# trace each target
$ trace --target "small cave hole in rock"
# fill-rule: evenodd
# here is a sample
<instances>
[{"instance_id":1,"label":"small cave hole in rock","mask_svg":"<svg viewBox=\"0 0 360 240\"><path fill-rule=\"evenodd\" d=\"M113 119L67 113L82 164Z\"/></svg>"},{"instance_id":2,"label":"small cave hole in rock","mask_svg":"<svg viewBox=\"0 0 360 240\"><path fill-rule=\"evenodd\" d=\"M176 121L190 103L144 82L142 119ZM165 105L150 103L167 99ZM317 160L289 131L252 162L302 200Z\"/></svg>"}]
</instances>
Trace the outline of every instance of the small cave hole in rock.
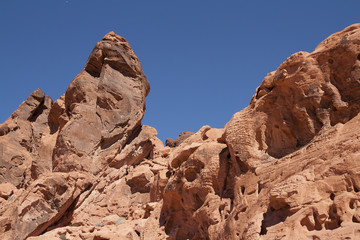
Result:
<instances>
[{"instance_id":1,"label":"small cave hole in rock","mask_svg":"<svg viewBox=\"0 0 360 240\"><path fill-rule=\"evenodd\" d=\"M95 240L110 240L110 239L106 237L96 236L92 239ZM65 239L66 239L66 238L65 237Z\"/></svg>"},{"instance_id":2,"label":"small cave hole in rock","mask_svg":"<svg viewBox=\"0 0 360 240\"><path fill-rule=\"evenodd\" d=\"M285 222L287 218L291 216L298 211L296 210L291 210L289 205L287 204L283 204L282 206L278 204L277 208L276 209L270 205L268 208L267 212L264 213L261 227L261 231L260 235L265 235L267 232L267 228L271 227L278 224Z\"/></svg>"},{"instance_id":3,"label":"small cave hole in rock","mask_svg":"<svg viewBox=\"0 0 360 240\"><path fill-rule=\"evenodd\" d=\"M357 59L360 60L360 52L357 56Z\"/></svg>"},{"instance_id":4,"label":"small cave hole in rock","mask_svg":"<svg viewBox=\"0 0 360 240\"><path fill-rule=\"evenodd\" d=\"M149 218L151 214L151 210L146 210L144 215L143 218L144 219L145 219Z\"/></svg>"},{"instance_id":5,"label":"small cave hole in rock","mask_svg":"<svg viewBox=\"0 0 360 240\"><path fill-rule=\"evenodd\" d=\"M139 236L140 236L140 232L136 230L135 229L135 233Z\"/></svg>"},{"instance_id":6,"label":"small cave hole in rock","mask_svg":"<svg viewBox=\"0 0 360 240\"><path fill-rule=\"evenodd\" d=\"M352 222L356 223L360 223L359 219L354 216L352 218Z\"/></svg>"},{"instance_id":7,"label":"small cave hole in rock","mask_svg":"<svg viewBox=\"0 0 360 240\"><path fill-rule=\"evenodd\" d=\"M262 187L260 183L258 183L257 193L260 194L260 193L262 189Z\"/></svg>"},{"instance_id":8,"label":"small cave hole in rock","mask_svg":"<svg viewBox=\"0 0 360 240\"><path fill-rule=\"evenodd\" d=\"M11 228L11 224L7 223L7 225L6 223L3 229L5 233L6 232L10 230Z\"/></svg>"},{"instance_id":9,"label":"small cave hole in rock","mask_svg":"<svg viewBox=\"0 0 360 240\"><path fill-rule=\"evenodd\" d=\"M309 216L304 217L301 221L300 223L302 226L306 226L307 230L310 231L314 231L314 230L318 231L322 230L322 226L320 222L319 221L319 216L317 212L313 212L312 216L311 218L315 220L315 226L314 224L311 220L310 222Z\"/></svg>"},{"instance_id":10,"label":"small cave hole in rock","mask_svg":"<svg viewBox=\"0 0 360 240\"><path fill-rule=\"evenodd\" d=\"M197 177L197 173L195 169L189 168L185 170L185 177L188 182L190 182L194 181Z\"/></svg>"},{"instance_id":11,"label":"small cave hole in rock","mask_svg":"<svg viewBox=\"0 0 360 240\"><path fill-rule=\"evenodd\" d=\"M340 220L335 220L331 221L325 222L325 229L328 230L333 230L340 227L341 226L341 222L343 221Z\"/></svg>"},{"instance_id":12,"label":"small cave hole in rock","mask_svg":"<svg viewBox=\"0 0 360 240\"><path fill-rule=\"evenodd\" d=\"M266 226L264 220L262 220L261 231L260 230L260 235L266 235L267 231Z\"/></svg>"},{"instance_id":13,"label":"small cave hole in rock","mask_svg":"<svg viewBox=\"0 0 360 240\"><path fill-rule=\"evenodd\" d=\"M330 194L330 199L333 200L334 200L335 196L335 194L333 193Z\"/></svg>"},{"instance_id":14,"label":"small cave hole in rock","mask_svg":"<svg viewBox=\"0 0 360 240\"><path fill-rule=\"evenodd\" d=\"M358 188L354 185L353 187L355 192L359 192Z\"/></svg>"},{"instance_id":15,"label":"small cave hole in rock","mask_svg":"<svg viewBox=\"0 0 360 240\"><path fill-rule=\"evenodd\" d=\"M328 59L328 62L331 64L333 64L333 59Z\"/></svg>"},{"instance_id":16,"label":"small cave hole in rock","mask_svg":"<svg viewBox=\"0 0 360 240\"><path fill-rule=\"evenodd\" d=\"M241 193L244 194L245 192L245 186L241 186Z\"/></svg>"},{"instance_id":17,"label":"small cave hole in rock","mask_svg":"<svg viewBox=\"0 0 360 240\"><path fill-rule=\"evenodd\" d=\"M28 121L33 122L35 122L37 119L43 112L46 108L44 105L44 101L43 100L40 104L40 106L36 109L35 110L28 119Z\"/></svg>"},{"instance_id":18,"label":"small cave hole in rock","mask_svg":"<svg viewBox=\"0 0 360 240\"><path fill-rule=\"evenodd\" d=\"M342 222L342 221L337 211L336 205L331 205L329 209L329 217L327 221L325 223L325 229L330 230L332 230L340 227Z\"/></svg>"},{"instance_id":19,"label":"small cave hole in rock","mask_svg":"<svg viewBox=\"0 0 360 240\"><path fill-rule=\"evenodd\" d=\"M353 199L349 202L349 206L352 210L353 209L355 208L354 203L355 205L355 200Z\"/></svg>"}]
</instances>

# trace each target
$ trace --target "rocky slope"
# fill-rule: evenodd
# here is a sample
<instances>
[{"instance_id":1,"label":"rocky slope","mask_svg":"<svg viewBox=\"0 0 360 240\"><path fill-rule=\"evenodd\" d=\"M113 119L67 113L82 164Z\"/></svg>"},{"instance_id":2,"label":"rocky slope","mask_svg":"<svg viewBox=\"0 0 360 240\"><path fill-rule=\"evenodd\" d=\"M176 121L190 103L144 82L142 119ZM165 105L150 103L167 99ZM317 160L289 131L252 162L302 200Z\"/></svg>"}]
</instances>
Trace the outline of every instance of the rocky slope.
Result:
<instances>
[{"instance_id":1,"label":"rocky slope","mask_svg":"<svg viewBox=\"0 0 360 240\"><path fill-rule=\"evenodd\" d=\"M185 132L176 140L168 140L165 147L157 137L156 129L141 124L145 109L145 100L150 88L139 61L124 38L112 33L107 34L94 48L84 69L72 82L64 95L54 102L39 89L33 92L0 127L0 239L253 239L360 239L360 128L360 25L356 24L328 37L312 53L300 52L289 57L276 71L269 73L257 89L248 107L234 115L222 130L204 126L197 133Z\"/></svg>"}]
</instances>

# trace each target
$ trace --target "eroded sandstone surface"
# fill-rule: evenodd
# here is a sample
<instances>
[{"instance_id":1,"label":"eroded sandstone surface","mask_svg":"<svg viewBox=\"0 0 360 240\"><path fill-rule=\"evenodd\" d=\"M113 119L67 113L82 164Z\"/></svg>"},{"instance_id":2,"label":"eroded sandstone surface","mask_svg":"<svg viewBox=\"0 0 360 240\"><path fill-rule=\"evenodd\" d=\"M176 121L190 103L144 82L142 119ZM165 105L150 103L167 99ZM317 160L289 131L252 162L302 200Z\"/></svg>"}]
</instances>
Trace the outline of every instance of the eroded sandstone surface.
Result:
<instances>
[{"instance_id":1,"label":"eroded sandstone surface","mask_svg":"<svg viewBox=\"0 0 360 240\"><path fill-rule=\"evenodd\" d=\"M251 239L360 239L360 106L360 24L355 24L325 39L312 53L302 52L293 54L275 71L268 74L255 92L248 107L239 112L220 130L205 125L197 133L183 132L176 140L168 139L165 146L156 136L158 131L141 123L145 110L145 98L151 89L139 61L126 40L112 32L108 34L95 46L84 68L71 83L64 95L54 102L39 89L33 92L0 127L0 239L47 239Z\"/></svg>"}]
</instances>

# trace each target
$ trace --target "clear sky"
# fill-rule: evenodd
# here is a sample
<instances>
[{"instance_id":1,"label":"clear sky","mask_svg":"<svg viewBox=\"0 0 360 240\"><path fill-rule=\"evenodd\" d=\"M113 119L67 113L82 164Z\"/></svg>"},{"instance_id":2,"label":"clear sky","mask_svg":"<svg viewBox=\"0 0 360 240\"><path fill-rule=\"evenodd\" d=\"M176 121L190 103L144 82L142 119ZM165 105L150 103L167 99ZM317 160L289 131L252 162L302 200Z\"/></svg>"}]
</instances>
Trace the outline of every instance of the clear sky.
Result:
<instances>
[{"instance_id":1,"label":"clear sky","mask_svg":"<svg viewBox=\"0 0 360 240\"><path fill-rule=\"evenodd\" d=\"M0 122L4 121L33 90L40 88L55 100L65 92L72 79L82 70L93 47L107 32L112 31L126 38L141 61L144 71L150 83L151 90L147 100L147 109L143 123L155 127L158 131L158 137L164 141L167 137L176 138L181 131L196 131L203 125L221 128L229 121L232 115L247 106L256 89L268 72L275 70L290 55L299 51L313 51L318 44L329 35L342 29L351 24L360 22L360 1L356 0L268 1L190 0L175 1L167 0L139 0L133 1L107 0L0 0L0 67L1 71Z\"/></svg>"}]
</instances>

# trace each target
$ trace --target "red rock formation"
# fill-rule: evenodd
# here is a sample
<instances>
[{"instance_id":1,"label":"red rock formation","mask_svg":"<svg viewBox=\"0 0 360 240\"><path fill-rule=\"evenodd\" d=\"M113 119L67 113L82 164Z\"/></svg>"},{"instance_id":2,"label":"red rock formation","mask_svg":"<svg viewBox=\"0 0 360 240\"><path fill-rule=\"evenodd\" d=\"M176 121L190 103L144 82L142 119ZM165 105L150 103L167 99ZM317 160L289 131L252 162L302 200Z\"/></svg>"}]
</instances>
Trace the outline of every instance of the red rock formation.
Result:
<instances>
[{"instance_id":1,"label":"red rock formation","mask_svg":"<svg viewBox=\"0 0 360 240\"><path fill-rule=\"evenodd\" d=\"M126 40L112 33L107 34L95 47L84 69L72 82L64 95L54 103L39 90L35 91L0 128L0 239L218 239L360 239L360 170L358 162L360 146L359 114L360 108L360 24L355 24L327 38L312 53L300 52L291 56L275 71L269 74L258 88L248 107L234 115L222 130L204 126L196 133L184 133L164 146L156 136L156 129L141 124L145 108L145 98L149 91L149 85L138 61Z\"/></svg>"},{"instance_id":2,"label":"red rock formation","mask_svg":"<svg viewBox=\"0 0 360 240\"><path fill-rule=\"evenodd\" d=\"M57 124L55 119L53 128L57 129L57 138L52 161L54 171L84 170L97 174L107 163L104 158L111 152L115 153L124 146L134 133L135 128L139 127L145 111L145 97L149 92L149 84L143 72L139 61L124 38L111 32L104 37L102 41L96 44L83 71L72 81L65 94L63 109L60 119L68 119L65 125ZM55 116L60 114L54 111Z\"/></svg>"},{"instance_id":3,"label":"red rock formation","mask_svg":"<svg viewBox=\"0 0 360 240\"><path fill-rule=\"evenodd\" d=\"M35 179L41 174L51 171L51 153L54 146L49 136L48 121L47 119L52 103L51 97L45 97L45 95L39 88L31 94L19 107L0 127L0 183L9 183L19 188L26 188L31 180Z\"/></svg>"}]
</instances>

